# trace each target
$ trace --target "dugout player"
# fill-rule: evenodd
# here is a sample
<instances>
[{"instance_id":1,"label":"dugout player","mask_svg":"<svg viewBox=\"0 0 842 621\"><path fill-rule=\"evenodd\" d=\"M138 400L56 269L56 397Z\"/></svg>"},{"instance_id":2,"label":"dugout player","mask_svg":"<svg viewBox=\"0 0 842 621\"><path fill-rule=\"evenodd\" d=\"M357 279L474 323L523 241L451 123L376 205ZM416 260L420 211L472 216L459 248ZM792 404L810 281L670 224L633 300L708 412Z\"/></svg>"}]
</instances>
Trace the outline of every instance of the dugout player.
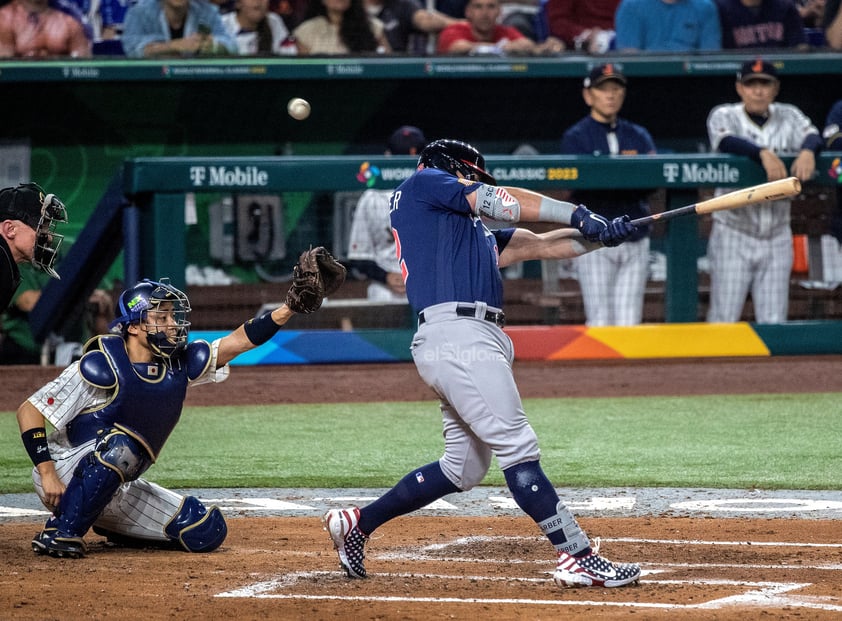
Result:
<instances>
[{"instance_id":1,"label":"dugout player","mask_svg":"<svg viewBox=\"0 0 842 621\"><path fill-rule=\"evenodd\" d=\"M650 226L639 227L631 238L619 247L602 249L583 255L575 260L578 280L582 293L587 326L622 325L635 325L641 323L645 290L648 275L650 242L649 237ZM594 67L584 81L582 95L591 112L564 133L561 143L561 154L584 155L626 155L655 154L654 140L646 129L618 116L626 96L627 79L612 62ZM650 215L648 196L652 190L579 190L572 193L573 202L586 204L592 210L608 219L627 214L633 219Z\"/></svg>"},{"instance_id":2,"label":"dugout player","mask_svg":"<svg viewBox=\"0 0 842 621\"><path fill-rule=\"evenodd\" d=\"M365 578L364 545L375 529L390 520L421 508L446 495L473 488L484 479L494 454L516 502L538 525L557 550L558 565L554 576L558 584L615 587L635 582L641 573L637 564L615 564L601 557L542 471L537 438L528 421L512 374L513 346L501 328L504 324L501 267L525 260L570 258L606 245L618 245L636 232L626 215L609 222L585 208L549 198L521 188L497 187L494 178L486 171L484 157L473 147L458 140L436 140L422 150L416 172L396 189L391 198L391 219L410 304L418 311L418 328L410 347L420 377L439 395L446 447L442 458L413 470L384 495L366 507L329 510L322 518L337 550L341 564L349 577ZM522 220L572 224L581 234L567 227L540 234L519 228L487 229L480 217L512 224Z\"/></svg>"},{"instance_id":3,"label":"dugout player","mask_svg":"<svg viewBox=\"0 0 842 621\"><path fill-rule=\"evenodd\" d=\"M371 280L367 290L367 298L374 301L406 301L405 288L395 250L395 241L392 234L389 216L389 200L392 190L367 189L361 196L354 211L350 235L348 256L351 269L367 277ZM392 133L388 141L386 155L406 155L417 156L428 142L420 128L412 126L401 126Z\"/></svg>"},{"instance_id":4,"label":"dugout player","mask_svg":"<svg viewBox=\"0 0 842 621\"><path fill-rule=\"evenodd\" d=\"M210 552L223 543L228 529L219 508L204 506L195 496L183 496L139 477L153 463L179 419L188 386L225 380L229 372L228 361L268 341L295 314L284 304L211 343L200 340L188 343L190 304L187 296L164 279L157 281L145 280L125 290L119 297L110 334L96 337L87 342L82 359L69 365L58 377L41 388L19 407L17 417L24 445L34 464L33 477L36 493L53 514L31 543L35 553L76 559L87 552L83 537L91 527L112 542L133 545L162 545L192 552ZM48 437L44 424L47 420L55 429Z\"/></svg>"},{"instance_id":5,"label":"dugout player","mask_svg":"<svg viewBox=\"0 0 842 621\"><path fill-rule=\"evenodd\" d=\"M751 294L756 322L766 324L782 323L787 320L790 276L793 262L792 232L790 225L790 198L754 204L740 209L714 213L708 247L711 275L710 305L707 318L709 322L739 322L747 296ZM815 171L816 155L823 145L821 136L811 120L796 106L775 101L780 89L779 77L773 63L759 58L744 63L737 75L736 88L741 102L716 106L708 115L707 126L712 151L748 156L762 166L769 181L782 179L792 174L803 182L811 179ZM795 155L794 161L788 171L780 155Z\"/></svg>"},{"instance_id":6,"label":"dugout player","mask_svg":"<svg viewBox=\"0 0 842 621\"><path fill-rule=\"evenodd\" d=\"M53 267L63 236L55 232L57 223L68 221L65 205L54 195L45 193L36 183L27 183L0 189L0 315L7 308L22 279L17 264L29 262L36 268L55 278L60 278Z\"/></svg>"}]
</instances>

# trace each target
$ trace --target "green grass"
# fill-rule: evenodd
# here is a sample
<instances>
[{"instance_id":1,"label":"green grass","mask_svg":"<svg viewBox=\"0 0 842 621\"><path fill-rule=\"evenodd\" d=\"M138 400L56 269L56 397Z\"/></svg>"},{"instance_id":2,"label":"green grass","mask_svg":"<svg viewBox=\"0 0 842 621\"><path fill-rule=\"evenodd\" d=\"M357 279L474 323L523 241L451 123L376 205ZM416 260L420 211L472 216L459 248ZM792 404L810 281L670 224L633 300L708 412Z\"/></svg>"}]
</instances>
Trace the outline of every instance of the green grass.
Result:
<instances>
[{"instance_id":1,"label":"green grass","mask_svg":"<svg viewBox=\"0 0 842 621\"><path fill-rule=\"evenodd\" d=\"M842 490L842 451L838 450L842 429L838 393L815 394L571 399L532 399L525 402L528 415L540 438L543 468L557 487L656 486ZM169 487L389 487L412 468L438 458L443 448L438 407L431 402L187 408L156 464L147 472L146 477ZM0 493L31 491L30 464L22 446L13 413L0 413ZM505 481L494 463L485 484L502 486Z\"/></svg>"}]
</instances>

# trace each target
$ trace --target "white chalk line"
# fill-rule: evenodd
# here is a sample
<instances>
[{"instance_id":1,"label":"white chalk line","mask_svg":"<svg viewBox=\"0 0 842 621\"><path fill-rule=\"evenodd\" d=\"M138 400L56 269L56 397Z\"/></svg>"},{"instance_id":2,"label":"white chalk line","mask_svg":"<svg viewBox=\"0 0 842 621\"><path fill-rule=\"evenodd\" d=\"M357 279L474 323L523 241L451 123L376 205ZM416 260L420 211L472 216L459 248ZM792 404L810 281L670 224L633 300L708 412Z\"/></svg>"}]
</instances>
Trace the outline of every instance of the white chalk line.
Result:
<instances>
[{"instance_id":1,"label":"white chalk line","mask_svg":"<svg viewBox=\"0 0 842 621\"><path fill-rule=\"evenodd\" d=\"M812 585L808 582L762 582L716 579L687 579L683 580L655 579L651 576L673 569L713 569L817 570L840 571L842 564L813 565L794 565L702 563L652 563L646 564L643 573L646 585L688 585L731 586L749 589L745 592L704 602L688 604L649 602L543 600L520 598L479 598L435 597L318 595L297 593L280 593L276 591L294 588L301 579L332 577L343 574L325 571L296 572L215 595L216 597L351 601L394 603L448 603L559 606L596 606L638 608L714 609L734 606L775 608L792 607L842 612L842 598L827 596L801 596L789 593ZM543 538L518 536L508 537L473 536L458 538L444 544L432 544L412 551L385 553L371 557L383 560L402 560L480 563L494 561L487 558L450 557L433 556L430 552L440 551L450 547L480 542L524 540L541 541ZM686 545L777 546L781 547L806 546L837 548L841 544L802 544L795 542L706 541L692 540L688 541L628 538L605 538L605 542L641 543L667 545ZM546 583L550 578L471 576L412 573L379 573L377 577L420 580L483 581L534 583ZM505 560L506 564L528 563L546 565L548 560Z\"/></svg>"},{"instance_id":2,"label":"white chalk line","mask_svg":"<svg viewBox=\"0 0 842 621\"><path fill-rule=\"evenodd\" d=\"M433 603L518 605L531 606L596 606L659 609L719 609L728 606L762 606L768 609L785 606L842 612L842 605L831 603L840 599L828 597L786 595L791 591L807 587L811 583L781 582L761 582L724 580L647 580L645 584L717 586L728 586L750 589L744 593L692 604L582 600L557 600L517 598L481 598L382 596L363 596L323 595L271 592L276 590L294 588L300 580L334 577L338 572L314 571L291 573L275 579L215 595L220 598L239 598L400 603ZM452 582L475 582L479 581L502 582L543 583L549 579L543 578L501 577L430 574L412 573L390 573L378 574L379 578L426 580L446 580Z\"/></svg>"}]
</instances>

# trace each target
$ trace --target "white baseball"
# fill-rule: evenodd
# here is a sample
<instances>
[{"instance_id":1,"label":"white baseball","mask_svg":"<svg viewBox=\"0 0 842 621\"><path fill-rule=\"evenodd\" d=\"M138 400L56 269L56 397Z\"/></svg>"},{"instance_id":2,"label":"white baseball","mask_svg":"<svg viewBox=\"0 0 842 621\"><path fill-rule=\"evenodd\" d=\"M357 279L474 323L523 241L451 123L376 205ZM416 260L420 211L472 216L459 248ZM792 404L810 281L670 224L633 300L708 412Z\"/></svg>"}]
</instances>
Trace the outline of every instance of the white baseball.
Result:
<instances>
[{"instance_id":1,"label":"white baseball","mask_svg":"<svg viewBox=\"0 0 842 621\"><path fill-rule=\"evenodd\" d=\"M308 101L304 99L295 97L289 100L287 107L288 112L291 117L297 120L303 120L309 117L311 111L311 107Z\"/></svg>"}]
</instances>

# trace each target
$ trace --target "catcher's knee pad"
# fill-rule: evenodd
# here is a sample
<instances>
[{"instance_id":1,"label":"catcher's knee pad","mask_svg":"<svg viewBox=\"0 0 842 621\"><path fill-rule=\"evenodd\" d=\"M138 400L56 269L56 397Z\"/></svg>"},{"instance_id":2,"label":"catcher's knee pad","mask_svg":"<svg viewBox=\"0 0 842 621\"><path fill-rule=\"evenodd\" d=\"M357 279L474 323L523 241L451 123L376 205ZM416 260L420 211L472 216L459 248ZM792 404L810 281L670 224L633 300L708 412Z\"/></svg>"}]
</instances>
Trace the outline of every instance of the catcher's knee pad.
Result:
<instances>
[{"instance_id":1,"label":"catcher's knee pad","mask_svg":"<svg viewBox=\"0 0 842 621\"><path fill-rule=\"evenodd\" d=\"M146 451L137 440L118 429L110 429L97 444L95 450L95 456L101 463L115 471L120 477L123 482L134 481L151 465L151 460Z\"/></svg>"},{"instance_id":2,"label":"catcher's knee pad","mask_svg":"<svg viewBox=\"0 0 842 621\"><path fill-rule=\"evenodd\" d=\"M165 527L165 533L174 540L178 541L185 550L192 552L209 552L214 550L222 544L227 535L227 527L224 517L217 507L212 507L209 511L195 496L186 496L178 512Z\"/></svg>"},{"instance_id":3,"label":"catcher's knee pad","mask_svg":"<svg viewBox=\"0 0 842 621\"><path fill-rule=\"evenodd\" d=\"M47 521L47 527L55 528L62 533L72 537L80 537L85 534L102 511L111 500L122 482L121 475L114 467L100 462L98 451L93 451L79 461L57 507L56 516Z\"/></svg>"}]
</instances>

